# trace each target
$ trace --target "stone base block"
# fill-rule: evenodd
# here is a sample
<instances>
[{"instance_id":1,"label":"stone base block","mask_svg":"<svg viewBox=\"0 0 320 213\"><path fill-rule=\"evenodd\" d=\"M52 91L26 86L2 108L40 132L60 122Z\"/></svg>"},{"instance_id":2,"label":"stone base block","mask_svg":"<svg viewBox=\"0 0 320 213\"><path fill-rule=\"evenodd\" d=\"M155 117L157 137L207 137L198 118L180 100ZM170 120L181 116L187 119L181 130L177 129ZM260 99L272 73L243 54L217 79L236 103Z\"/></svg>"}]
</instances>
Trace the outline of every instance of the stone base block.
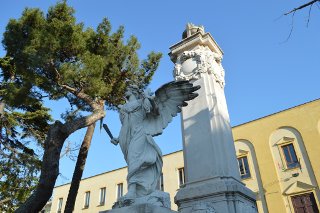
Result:
<instances>
[{"instance_id":1,"label":"stone base block","mask_svg":"<svg viewBox=\"0 0 320 213\"><path fill-rule=\"evenodd\" d=\"M157 206L150 204L136 204L138 205L133 205L131 206L114 209L105 211L101 211L98 213L177 213L177 212L164 207Z\"/></svg>"},{"instance_id":2,"label":"stone base block","mask_svg":"<svg viewBox=\"0 0 320 213\"><path fill-rule=\"evenodd\" d=\"M171 208L170 197L169 193L157 190L153 192L146 196L140 197L133 199L126 199L126 196L120 197L118 201L114 203L112 209L121 208L134 205L145 204L151 204L155 206L164 207L169 209Z\"/></svg>"},{"instance_id":3,"label":"stone base block","mask_svg":"<svg viewBox=\"0 0 320 213\"><path fill-rule=\"evenodd\" d=\"M250 190L242 183L232 178L223 177L219 177L201 181L202 182L187 183L185 187L180 189L177 194L175 198L175 202L178 206L179 213L221 213L219 212L228 213L257 213L256 200L255 194Z\"/></svg>"}]
</instances>

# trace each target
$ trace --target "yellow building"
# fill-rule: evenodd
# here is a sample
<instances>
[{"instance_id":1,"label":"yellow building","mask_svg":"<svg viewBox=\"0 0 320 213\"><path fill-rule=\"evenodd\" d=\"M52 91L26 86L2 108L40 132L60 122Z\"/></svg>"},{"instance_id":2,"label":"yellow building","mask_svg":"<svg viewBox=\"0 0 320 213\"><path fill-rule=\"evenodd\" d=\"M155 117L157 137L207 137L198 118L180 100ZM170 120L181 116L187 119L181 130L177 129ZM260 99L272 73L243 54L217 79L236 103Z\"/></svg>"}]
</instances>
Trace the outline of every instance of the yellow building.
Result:
<instances>
[{"instance_id":1,"label":"yellow building","mask_svg":"<svg viewBox=\"0 0 320 213\"><path fill-rule=\"evenodd\" d=\"M256 120L234 127L233 132L236 150L240 167L240 172L243 182L252 190L257 193L257 204L260 212L319 212L319 203L320 195L319 191L320 171L320 100L318 99Z\"/></svg>"},{"instance_id":2,"label":"yellow building","mask_svg":"<svg viewBox=\"0 0 320 213\"><path fill-rule=\"evenodd\" d=\"M318 212L320 195L319 189L320 173L320 99L313 101L233 127L233 133L241 177L244 184L257 194L257 205L260 213L265 212L277 213L310 212ZM126 193L126 167L118 169L81 180L74 212L97 212L111 208L117 197ZM175 195L180 185L184 183L183 158L182 150L164 156L163 174L158 188L171 194L172 209L176 210L177 208L173 201ZM52 201L51 212L63 212L70 184L55 187Z\"/></svg>"}]
</instances>

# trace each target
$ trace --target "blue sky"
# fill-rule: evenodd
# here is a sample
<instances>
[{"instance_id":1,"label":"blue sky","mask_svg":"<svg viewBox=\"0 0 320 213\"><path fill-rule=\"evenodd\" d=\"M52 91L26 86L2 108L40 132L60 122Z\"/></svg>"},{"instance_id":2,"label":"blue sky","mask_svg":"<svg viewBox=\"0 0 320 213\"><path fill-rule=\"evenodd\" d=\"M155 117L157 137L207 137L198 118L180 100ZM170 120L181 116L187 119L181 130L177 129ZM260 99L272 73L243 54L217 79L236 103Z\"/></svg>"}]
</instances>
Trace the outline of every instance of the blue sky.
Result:
<instances>
[{"instance_id":1,"label":"blue sky","mask_svg":"<svg viewBox=\"0 0 320 213\"><path fill-rule=\"evenodd\" d=\"M141 0L137 1L121 0L116 1L90 0L70 0L68 4L75 8L78 22L84 22L86 27L96 27L103 17L109 18L115 30L119 25L124 25L127 38L130 34L137 36L142 45L139 54L143 59L152 50L163 53L163 58L150 86L153 91L166 82L173 80L172 76L173 64L168 57L169 47L179 41L187 23L191 22L198 25L204 25L206 32L210 32L224 52L224 58L222 62L226 73L226 85L225 90L229 111L232 126L247 122L260 117L319 98L320 60L320 32L319 28L320 12L320 5L314 5L311 11L309 26L307 26L309 8L296 13L293 20L293 31L291 37L286 41L291 29L292 21L292 16L281 16L286 12L307 1L274 0L264 1L249 0L241 1L223 1L205 0L199 1L181 0L173 1L165 0L159 1ZM105 132L96 128L83 177L87 177L126 165L120 149L109 143L109 139ZM39 7L44 11L56 2L52 0L43 1L37 0L1 0L0 27L1 39L9 18L18 18L25 7ZM164 134L155 138L164 154L182 149L180 120L178 116L164 132ZM60 165L61 175L58 179L57 185L70 182L75 162L63 157ZM115 112L108 111L104 122L108 124L114 135L118 135L120 124L118 116ZM55 118L59 119L60 115L68 106L67 102L62 101L58 103L46 103L52 108L52 112ZM68 142L79 144L85 133L84 129L68 138ZM6 53L1 45L0 50L0 57Z\"/></svg>"}]
</instances>

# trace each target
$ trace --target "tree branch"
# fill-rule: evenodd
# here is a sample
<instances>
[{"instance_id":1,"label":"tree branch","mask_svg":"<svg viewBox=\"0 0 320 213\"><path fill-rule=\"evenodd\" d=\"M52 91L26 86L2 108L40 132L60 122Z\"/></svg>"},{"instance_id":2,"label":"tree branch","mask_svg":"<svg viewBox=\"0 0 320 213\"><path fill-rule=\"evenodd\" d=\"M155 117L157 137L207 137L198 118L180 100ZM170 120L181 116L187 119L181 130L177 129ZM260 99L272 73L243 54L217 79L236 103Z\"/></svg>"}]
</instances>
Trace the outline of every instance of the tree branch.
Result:
<instances>
[{"instance_id":1,"label":"tree branch","mask_svg":"<svg viewBox=\"0 0 320 213\"><path fill-rule=\"evenodd\" d=\"M53 59L52 61L51 59L50 64L55 73L56 77L56 79L55 80L58 85L69 92L88 103L94 110L99 109L100 109L100 105L95 102L90 96L70 86L65 84L60 84L59 79L60 81L61 76L59 72L54 65Z\"/></svg>"},{"instance_id":2,"label":"tree branch","mask_svg":"<svg viewBox=\"0 0 320 213\"><path fill-rule=\"evenodd\" d=\"M288 36L285 41L281 42L283 43L287 42L291 36L293 31L294 25L294 20L295 10L292 14L291 27L290 32Z\"/></svg>"},{"instance_id":3,"label":"tree branch","mask_svg":"<svg viewBox=\"0 0 320 213\"><path fill-rule=\"evenodd\" d=\"M285 15L287 15L291 13L296 12L296 11L304 8L310 5L313 5L315 3L320 1L320 0L313 0L311 1L296 8L295 8L292 10L284 14Z\"/></svg>"},{"instance_id":4,"label":"tree branch","mask_svg":"<svg viewBox=\"0 0 320 213\"><path fill-rule=\"evenodd\" d=\"M50 64L54 71L56 76L55 77L56 82L60 82L59 81L61 77L60 73L59 73L54 64L54 60L52 59L51 58Z\"/></svg>"},{"instance_id":5,"label":"tree branch","mask_svg":"<svg viewBox=\"0 0 320 213\"><path fill-rule=\"evenodd\" d=\"M3 101L0 101L0 117L4 114L5 104Z\"/></svg>"},{"instance_id":6,"label":"tree branch","mask_svg":"<svg viewBox=\"0 0 320 213\"><path fill-rule=\"evenodd\" d=\"M82 117L75 120L69 121L64 124L64 128L65 127L63 131L67 133L67 134L71 134L75 131L82 128L89 126L99 120L105 116L105 112L103 108L103 104L102 106L100 105L99 109L95 110L94 111L93 113L85 117Z\"/></svg>"},{"instance_id":7,"label":"tree branch","mask_svg":"<svg viewBox=\"0 0 320 213\"><path fill-rule=\"evenodd\" d=\"M311 4L309 10L307 24L307 28L309 25L311 13L312 8L313 4Z\"/></svg>"},{"instance_id":8,"label":"tree branch","mask_svg":"<svg viewBox=\"0 0 320 213\"><path fill-rule=\"evenodd\" d=\"M64 84L59 86L61 86L61 87L74 95L79 98L83 100L89 104L94 110L100 109L101 107L101 103L98 103L93 100L90 96L80 91L80 92L74 88Z\"/></svg>"},{"instance_id":9,"label":"tree branch","mask_svg":"<svg viewBox=\"0 0 320 213\"><path fill-rule=\"evenodd\" d=\"M2 204L11 200L11 198L6 198L2 200L0 200L0 204Z\"/></svg>"}]
</instances>

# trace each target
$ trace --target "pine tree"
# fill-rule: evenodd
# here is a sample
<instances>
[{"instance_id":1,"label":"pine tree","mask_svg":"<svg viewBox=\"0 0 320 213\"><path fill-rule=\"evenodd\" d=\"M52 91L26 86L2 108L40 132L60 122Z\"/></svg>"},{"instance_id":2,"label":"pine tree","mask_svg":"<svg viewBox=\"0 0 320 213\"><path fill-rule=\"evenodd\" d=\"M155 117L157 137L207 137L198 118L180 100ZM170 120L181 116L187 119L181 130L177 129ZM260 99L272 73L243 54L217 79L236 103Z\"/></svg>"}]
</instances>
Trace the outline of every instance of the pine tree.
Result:
<instances>
[{"instance_id":1,"label":"pine tree","mask_svg":"<svg viewBox=\"0 0 320 213\"><path fill-rule=\"evenodd\" d=\"M103 19L96 29L85 29L83 23L77 23L74 14L74 9L70 7L64 2L60 2L49 9L46 15L38 9L25 9L20 18L10 20L7 26L2 43L6 51L6 55L2 60L1 66L2 78L0 100L9 109L20 111L24 114L31 110L27 107L35 107L38 115L44 116L44 118L38 117L44 126L48 126L48 129L39 129L33 122L28 136L39 137L42 142L44 151L41 166L41 172L38 184L30 197L19 208L16 212L36 212L41 210L51 196L54 185L59 172L59 159L62 147L67 137L74 132L82 128L92 125L105 116L105 109L116 109L123 101L124 90L129 83L135 83L142 88L148 85L159 63L161 57L160 53L151 52L145 60L140 61L137 54L140 45L137 39L133 36L124 42L124 27L119 27L115 32L111 32L111 24L107 19ZM65 122L57 121L50 123L49 110L42 105L45 98L53 100L67 99L72 107L65 115ZM41 133L46 133L43 138Z\"/></svg>"},{"instance_id":2,"label":"pine tree","mask_svg":"<svg viewBox=\"0 0 320 213\"><path fill-rule=\"evenodd\" d=\"M14 71L14 70L8 58L0 59L0 66L2 70L1 74L0 93L0 212L13 212L16 207L22 204L36 186L41 165L41 152L39 153L36 149L42 149L46 132L49 128L48 124L51 120L49 113L49 109L44 107L40 101L35 97L35 93L26 93L20 84L14 83L14 75L8 71Z\"/></svg>"}]
</instances>

